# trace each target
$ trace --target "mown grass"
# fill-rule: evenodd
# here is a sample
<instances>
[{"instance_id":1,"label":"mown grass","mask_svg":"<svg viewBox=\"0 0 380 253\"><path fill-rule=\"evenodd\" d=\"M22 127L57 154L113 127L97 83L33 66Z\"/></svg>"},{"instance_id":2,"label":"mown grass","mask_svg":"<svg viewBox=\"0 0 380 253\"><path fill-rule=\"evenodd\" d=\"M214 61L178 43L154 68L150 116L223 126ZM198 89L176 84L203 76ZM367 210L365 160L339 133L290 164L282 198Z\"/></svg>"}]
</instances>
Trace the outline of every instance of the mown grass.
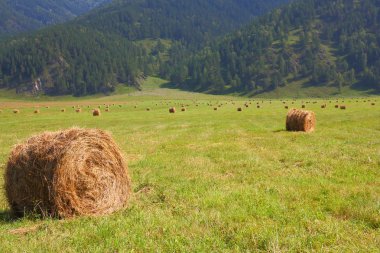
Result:
<instances>
[{"instance_id":1,"label":"mown grass","mask_svg":"<svg viewBox=\"0 0 380 253\"><path fill-rule=\"evenodd\" d=\"M31 135L46 130L56 130L74 126L105 129L111 132L125 154L133 183L133 197L126 209L106 217L63 220L40 220L29 217L19 220L10 219L4 194L0 194L0 251L5 252L246 252L379 252L380 243L380 98L374 97L370 100L377 100L375 107L363 99L346 99L347 110L334 109L335 99L331 104L327 100L327 109L321 109L322 100L312 100L317 104L307 104L307 108L316 112L318 123L316 132L309 134L284 132L286 111L281 101L258 100L240 113L235 110L247 100L237 99L234 106L227 97L207 96L153 88L149 91L81 101L83 112L78 114L71 107L76 102L44 102L51 108L40 107L41 114L33 114L35 103L20 103L20 114L13 114L10 109L18 104L2 102L0 118L0 169L2 174L11 146ZM116 104L109 113L103 112L101 117L91 117L91 107L105 103ZM168 113L168 107L189 104L187 112ZM288 101L289 107L300 107L302 101L298 100L293 105ZM218 111L212 110L215 104L224 104ZM17 233L19 228L26 228L26 233ZM68 109L65 113L58 112L61 107ZM259 101L262 108L257 110L255 104ZM195 106L194 101L198 98L199 107ZM0 188L4 179L0 176Z\"/></svg>"}]
</instances>

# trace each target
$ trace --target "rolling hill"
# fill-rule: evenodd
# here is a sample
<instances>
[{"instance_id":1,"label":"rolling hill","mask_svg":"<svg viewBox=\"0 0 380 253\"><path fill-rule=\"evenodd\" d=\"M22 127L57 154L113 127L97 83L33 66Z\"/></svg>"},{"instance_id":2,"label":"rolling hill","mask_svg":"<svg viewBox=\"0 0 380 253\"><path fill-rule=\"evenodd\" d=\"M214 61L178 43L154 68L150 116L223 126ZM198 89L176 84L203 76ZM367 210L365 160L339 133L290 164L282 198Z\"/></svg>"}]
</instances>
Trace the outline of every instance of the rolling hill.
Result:
<instances>
[{"instance_id":1,"label":"rolling hill","mask_svg":"<svg viewBox=\"0 0 380 253\"><path fill-rule=\"evenodd\" d=\"M226 36L205 48L200 52L175 69L171 76L174 83L183 88L200 91L223 92L227 93L237 91L252 95L280 89L285 91L288 86L296 86L301 88L314 87L325 87L329 95L339 94L343 89L366 90L370 93L378 93L380 88L380 2L375 0L354 1L328 0L298 0L288 5L258 19L246 27Z\"/></svg>"},{"instance_id":2,"label":"rolling hill","mask_svg":"<svg viewBox=\"0 0 380 253\"><path fill-rule=\"evenodd\" d=\"M17 33L30 31L49 25L64 22L84 13L97 6L111 0L30 0L0 0L0 37L3 36L12 35Z\"/></svg>"},{"instance_id":3,"label":"rolling hill","mask_svg":"<svg viewBox=\"0 0 380 253\"><path fill-rule=\"evenodd\" d=\"M102 92L108 92L114 90L115 85L119 83L127 83L138 87L140 79L147 75L167 74L173 65L185 58L192 52L218 37L223 35L250 21L254 16L262 14L287 0L250 1L246 0L209 0L205 1L169 0L126 0L122 1L114 1L110 4L96 9L88 14L71 22L47 28L28 36L21 36L9 39L0 45L0 88L14 88L21 92L42 92L53 95L72 94L79 96Z\"/></svg>"}]
</instances>

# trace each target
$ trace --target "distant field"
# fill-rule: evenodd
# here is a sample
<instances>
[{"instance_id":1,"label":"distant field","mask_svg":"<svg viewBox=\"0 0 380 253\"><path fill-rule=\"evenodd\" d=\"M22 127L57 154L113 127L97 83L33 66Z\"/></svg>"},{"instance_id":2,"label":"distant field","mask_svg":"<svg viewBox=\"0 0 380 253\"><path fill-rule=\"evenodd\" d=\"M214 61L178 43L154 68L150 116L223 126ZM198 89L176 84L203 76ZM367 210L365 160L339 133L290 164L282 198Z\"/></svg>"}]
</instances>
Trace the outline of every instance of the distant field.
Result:
<instances>
[{"instance_id":1,"label":"distant field","mask_svg":"<svg viewBox=\"0 0 380 253\"><path fill-rule=\"evenodd\" d=\"M48 130L56 130L74 126L105 129L111 132L125 155L133 183L133 197L127 209L106 217L94 218L80 218L69 220L10 219L4 193L0 194L0 252L255 252L380 252L380 97L331 100L304 99L307 108L317 114L317 131L310 134L284 132L286 111L281 100L264 100L252 99L251 104L241 112L235 110L249 100L244 98L210 96L159 88L160 80L151 80L149 88L140 92L130 92L103 98L95 97L76 100L67 98L56 101L0 100L0 187L3 187L3 170L12 146L33 134ZM187 108L187 112L168 113L168 107L175 106L178 110L183 103ZM92 117L91 109L102 105L102 117ZM303 100L289 101L287 106L300 108ZM334 109L334 104L346 104L347 110ZM72 106L82 106L82 113L76 113ZM34 106L40 106L40 114L33 114ZM25 228L25 234L15 233L18 228ZM110 112L104 112L105 104L111 105ZM19 114L11 113L14 108L21 110ZM327 102L326 110L319 107ZM217 112L212 109L222 104ZM60 112L60 108L67 108L65 113ZM256 109L256 103L262 106Z\"/></svg>"}]
</instances>

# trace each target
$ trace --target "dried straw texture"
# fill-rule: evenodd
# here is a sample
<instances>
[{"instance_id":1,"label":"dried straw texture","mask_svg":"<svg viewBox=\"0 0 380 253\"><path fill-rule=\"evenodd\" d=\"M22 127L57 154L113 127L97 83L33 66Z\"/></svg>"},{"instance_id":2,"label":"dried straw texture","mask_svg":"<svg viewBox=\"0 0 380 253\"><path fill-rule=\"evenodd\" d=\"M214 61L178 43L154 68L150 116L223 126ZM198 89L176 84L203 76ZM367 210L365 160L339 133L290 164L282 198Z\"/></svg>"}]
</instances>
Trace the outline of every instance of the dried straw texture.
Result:
<instances>
[{"instance_id":1,"label":"dried straw texture","mask_svg":"<svg viewBox=\"0 0 380 253\"><path fill-rule=\"evenodd\" d=\"M315 130L316 122L316 120L315 113L311 111L300 110L296 109L293 109L288 112L286 122L286 127L287 131L298 131L311 132Z\"/></svg>"},{"instance_id":2,"label":"dried straw texture","mask_svg":"<svg viewBox=\"0 0 380 253\"><path fill-rule=\"evenodd\" d=\"M109 214L125 206L129 198L131 185L126 165L119 149L110 135L101 130L73 128L64 131L56 132L47 132L32 137L24 143L16 146L11 153L7 164L5 176L5 187L7 199L14 214L19 216L28 213L37 213L45 217L57 217L64 218L82 215L93 216Z\"/></svg>"},{"instance_id":3,"label":"dried straw texture","mask_svg":"<svg viewBox=\"0 0 380 253\"><path fill-rule=\"evenodd\" d=\"M100 116L101 114L101 113L100 109L94 109L93 112L93 116Z\"/></svg>"}]
</instances>

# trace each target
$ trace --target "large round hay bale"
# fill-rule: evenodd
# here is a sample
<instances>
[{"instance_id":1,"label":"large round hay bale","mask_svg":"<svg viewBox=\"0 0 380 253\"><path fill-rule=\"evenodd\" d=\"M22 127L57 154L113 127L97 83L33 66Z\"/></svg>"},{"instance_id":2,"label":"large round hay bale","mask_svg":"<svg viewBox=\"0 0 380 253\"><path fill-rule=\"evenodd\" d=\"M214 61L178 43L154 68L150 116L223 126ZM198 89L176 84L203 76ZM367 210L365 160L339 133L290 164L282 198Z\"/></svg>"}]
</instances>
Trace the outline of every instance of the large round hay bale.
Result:
<instances>
[{"instance_id":1,"label":"large round hay bale","mask_svg":"<svg viewBox=\"0 0 380 253\"><path fill-rule=\"evenodd\" d=\"M173 107L169 109L169 113L175 113L176 112L176 108L174 107Z\"/></svg>"},{"instance_id":2,"label":"large round hay bale","mask_svg":"<svg viewBox=\"0 0 380 253\"><path fill-rule=\"evenodd\" d=\"M101 130L73 128L64 131L54 132L46 132L32 137L25 142L16 146L11 153L7 164L5 176L5 186L6 196L13 213L20 216L26 213L37 213L45 217L58 217L62 218L82 215L91 216L109 214L125 206L130 194L130 182L126 165L119 149L110 135Z\"/></svg>"},{"instance_id":3,"label":"large round hay bale","mask_svg":"<svg viewBox=\"0 0 380 253\"><path fill-rule=\"evenodd\" d=\"M16 109L14 109L13 112L15 114L19 114L20 112L20 110Z\"/></svg>"},{"instance_id":4,"label":"large round hay bale","mask_svg":"<svg viewBox=\"0 0 380 253\"><path fill-rule=\"evenodd\" d=\"M100 116L101 114L101 113L100 109L97 108L93 110L93 116Z\"/></svg>"},{"instance_id":5,"label":"large round hay bale","mask_svg":"<svg viewBox=\"0 0 380 253\"><path fill-rule=\"evenodd\" d=\"M293 109L288 112L286 122L286 130L289 131L299 131L310 132L315 130L316 120L315 113L311 111Z\"/></svg>"}]
</instances>

